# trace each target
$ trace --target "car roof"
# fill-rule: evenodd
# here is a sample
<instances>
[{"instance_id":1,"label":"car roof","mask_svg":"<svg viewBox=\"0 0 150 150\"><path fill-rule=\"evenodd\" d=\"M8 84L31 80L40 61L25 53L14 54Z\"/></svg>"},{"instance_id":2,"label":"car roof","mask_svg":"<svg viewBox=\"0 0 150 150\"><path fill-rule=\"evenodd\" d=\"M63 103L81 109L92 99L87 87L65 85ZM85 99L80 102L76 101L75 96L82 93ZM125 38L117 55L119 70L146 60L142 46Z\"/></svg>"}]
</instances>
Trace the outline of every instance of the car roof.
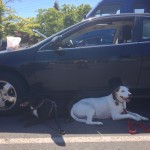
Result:
<instances>
[{"instance_id":1,"label":"car roof","mask_svg":"<svg viewBox=\"0 0 150 150\"><path fill-rule=\"evenodd\" d=\"M115 18L113 19L118 18L122 19L121 18L123 19L124 18L128 18L143 17L150 17L150 13L122 13L120 14L113 14L104 16L94 17L86 19L84 20L93 20L106 19L104 18L108 19L112 19Z\"/></svg>"}]
</instances>

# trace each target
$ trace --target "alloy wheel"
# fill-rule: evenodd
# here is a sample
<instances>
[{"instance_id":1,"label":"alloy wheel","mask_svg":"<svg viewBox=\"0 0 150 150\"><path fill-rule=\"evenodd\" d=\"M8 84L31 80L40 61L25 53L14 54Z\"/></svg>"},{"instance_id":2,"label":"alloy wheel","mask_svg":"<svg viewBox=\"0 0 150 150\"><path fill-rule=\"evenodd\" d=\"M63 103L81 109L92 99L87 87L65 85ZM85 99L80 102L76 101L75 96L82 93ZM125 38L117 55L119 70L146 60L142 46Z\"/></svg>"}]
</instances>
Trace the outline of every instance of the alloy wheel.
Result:
<instances>
[{"instance_id":1,"label":"alloy wheel","mask_svg":"<svg viewBox=\"0 0 150 150\"><path fill-rule=\"evenodd\" d=\"M0 111L6 111L12 109L15 105L17 101L17 94L15 89L13 85L6 81L4 81L0 80Z\"/></svg>"}]
</instances>

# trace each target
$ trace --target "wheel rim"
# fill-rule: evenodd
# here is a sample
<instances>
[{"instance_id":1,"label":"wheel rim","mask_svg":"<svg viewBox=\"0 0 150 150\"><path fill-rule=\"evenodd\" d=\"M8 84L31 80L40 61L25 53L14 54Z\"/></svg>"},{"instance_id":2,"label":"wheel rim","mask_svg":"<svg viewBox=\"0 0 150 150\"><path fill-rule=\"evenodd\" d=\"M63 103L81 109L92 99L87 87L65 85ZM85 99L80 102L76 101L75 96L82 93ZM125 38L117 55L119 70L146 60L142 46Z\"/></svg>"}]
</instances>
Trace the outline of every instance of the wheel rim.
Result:
<instances>
[{"instance_id":1,"label":"wheel rim","mask_svg":"<svg viewBox=\"0 0 150 150\"><path fill-rule=\"evenodd\" d=\"M12 84L8 83L10 82L0 80L0 111L4 111L12 109L15 105L17 101L17 94L15 89Z\"/></svg>"}]
</instances>

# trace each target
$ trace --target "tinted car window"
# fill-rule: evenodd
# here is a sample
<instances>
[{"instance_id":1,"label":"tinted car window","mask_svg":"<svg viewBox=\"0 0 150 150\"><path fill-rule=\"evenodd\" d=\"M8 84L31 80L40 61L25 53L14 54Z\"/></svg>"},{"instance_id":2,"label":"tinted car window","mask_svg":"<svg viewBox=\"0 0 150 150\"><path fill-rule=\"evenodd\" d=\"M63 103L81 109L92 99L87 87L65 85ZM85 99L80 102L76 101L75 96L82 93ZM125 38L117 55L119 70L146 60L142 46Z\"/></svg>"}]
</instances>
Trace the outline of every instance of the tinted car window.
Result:
<instances>
[{"instance_id":1,"label":"tinted car window","mask_svg":"<svg viewBox=\"0 0 150 150\"><path fill-rule=\"evenodd\" d=\"M123 43L132 42L132 34L133 20L119 20L121 21L105 22L99 22L99 23L88 26L86 28L84 27L81 29L77 31L76 31L67 37L63 39L62 46L63 48L82 47L92 46L103 45L118 44Z\"/></svg>"},{"instance_id":2,"label":"tinted car window","mask_svg":"<svg viewBox=\"0 0 150 150\"><path fill-rule=\"evenodd\" d=\"M142 38L143 40L150 39L150 19L144 19L143 22L143 33Z\"/></svg>"},{"instance_id":3,"label":"tinted car window","mask_svg":"<svg viewBox=\"0 0 150 150\"><path fill-rule=\"evenodd\" d=\"M73 44L74 42L76 46L90 46L97 45L112 44L113 42L114 37L116 30L117 29L105 29L103 30L99 30L87 32L83 34L82 34L78 37L77 37L72 40L73 42Z\"/></svg>"},{"instance_id":4,"label":"tinted car window","mask_svg":"<svg viewBox=\"0 0 150 150\"><path fill-rule=\"evenodd\" d=\"M116 29L114 28L107 29L103 29L95 30L94 26L91 32L90 30L89 32L88 28L82 31L78 31L80 32L74 34L72 37L68 37L68 38L64 40L64 45L62 46L68 48L71 47L83 47L92 46L108 44L113 44L114 39L116 31Z\"/></svg>"}]
</instances>

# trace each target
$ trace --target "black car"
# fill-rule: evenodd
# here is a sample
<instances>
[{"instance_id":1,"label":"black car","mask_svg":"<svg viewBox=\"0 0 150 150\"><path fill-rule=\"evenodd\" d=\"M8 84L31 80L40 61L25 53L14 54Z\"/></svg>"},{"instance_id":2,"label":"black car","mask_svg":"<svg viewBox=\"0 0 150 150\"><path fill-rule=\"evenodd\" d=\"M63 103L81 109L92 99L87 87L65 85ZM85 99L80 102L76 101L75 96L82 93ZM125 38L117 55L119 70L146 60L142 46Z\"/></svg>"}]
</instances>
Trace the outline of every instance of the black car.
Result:
<instances>
[{"instance_id":1,"label":"black car","mask_svg":"<svg viewBox=\"0 0 150 150\"><path fill-rule=\"evenodd\" d=\"M150 36L150 14L123 14L119 15L114 15L94 18L85 20L62 31L29 48L16 51L4 51L0 52L0 113L12 113L17 107L20 102L22 102L23 98L28 92L37 95L48 95L54 100L59 100L60 102L64 100L69 101L86 97L95 97L107 94L110 92L109 81L112 79L117 77L121 79L123 83L136 93L133 94L143 94L143 90L145 95L150 93Z\"/></svg>"}]
</instances>

